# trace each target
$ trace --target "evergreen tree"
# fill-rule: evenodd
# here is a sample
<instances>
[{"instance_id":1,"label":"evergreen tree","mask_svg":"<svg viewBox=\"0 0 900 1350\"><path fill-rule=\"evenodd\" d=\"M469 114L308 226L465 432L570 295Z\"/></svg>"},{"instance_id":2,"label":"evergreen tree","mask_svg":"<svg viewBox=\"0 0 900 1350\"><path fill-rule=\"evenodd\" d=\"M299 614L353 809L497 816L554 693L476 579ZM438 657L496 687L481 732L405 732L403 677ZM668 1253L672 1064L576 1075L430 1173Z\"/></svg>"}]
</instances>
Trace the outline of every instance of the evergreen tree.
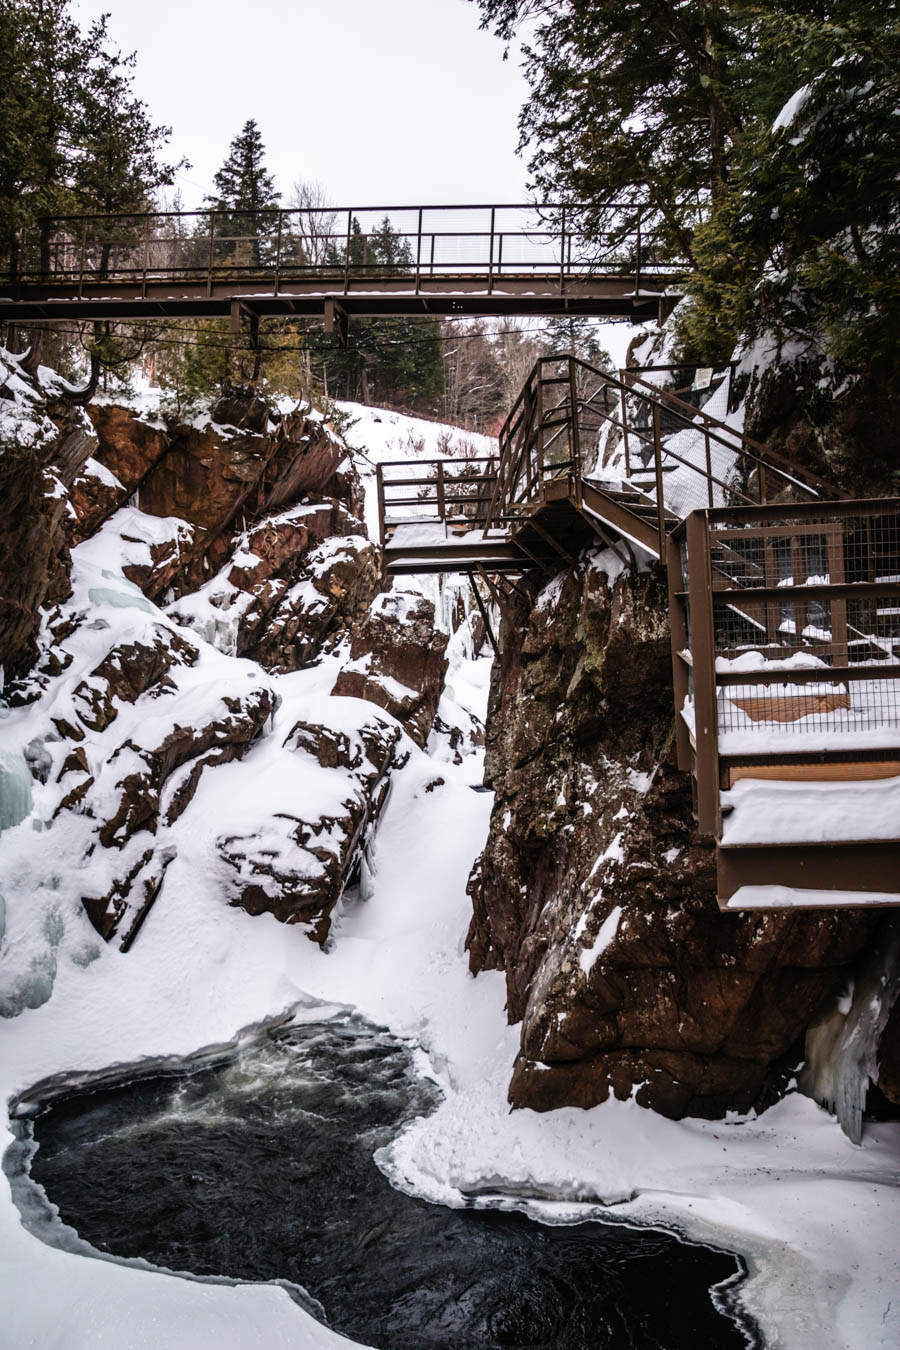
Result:
<instances>
[{"instance_id":1,"label":"evergreen tree","mask_svg":"<svg viewBox=\"0 0 900 1350\"><path fill-rule=\"evenodd\" d=\"M520 116L521 150L530 147L534 187L547 198L559 197L588 205L581 222L590 234L608 239L618 228L625 238L641 214L647 253L693 258L693 232L729 183L735 156L749 127L772 120L794 89L826 67L847 31L877 25L897 6L858 0L592 0L477 0L486 26L508 41L526 19L535 31L525 50L525 70L532 92Z\"/></svg>"},{"instance_id":2,"label":"evergreen tree","mask_svg":"<svg viewBox=\"0 0 900 1350\"><path fill-rule=\"evenodd\" d=\"M231 143L227 157L214 177L215 193L204 200L216 212L215 227L217 237L222 238L222 248L216 251L217 260L252 266L270 261L271 247L268 242L277 232L278 218L275 213L280 200L280 193L275 190L274 179L265 166L265 149L256 120L248 119Z\"/></svg>"}]
</instances>

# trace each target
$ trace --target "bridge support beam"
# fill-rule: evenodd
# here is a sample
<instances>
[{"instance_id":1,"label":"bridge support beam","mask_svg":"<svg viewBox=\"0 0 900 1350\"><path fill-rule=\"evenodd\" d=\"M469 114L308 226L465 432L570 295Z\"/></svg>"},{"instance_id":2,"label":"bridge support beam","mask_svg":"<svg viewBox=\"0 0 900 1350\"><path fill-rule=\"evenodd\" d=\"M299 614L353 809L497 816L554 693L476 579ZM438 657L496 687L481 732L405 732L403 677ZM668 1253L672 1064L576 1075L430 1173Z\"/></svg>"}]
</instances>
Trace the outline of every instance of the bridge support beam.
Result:
<instances>
[{"instance_id":1,"label":"bridge support beam","mask_svg":"<svg viewBox=\"0 0 900 1350\"><path fill-rule=\"evenodd\" d=\"M349 329L349 316L344 308L332 297L327 297L324 302L324 321L325 333L329 335L337 332L339 348L345 349L348 345Z\"/></svg>"},{"instance_id":2,"label":"bridge support beam","mask_svg":"<svg viewBox=\"0 0 900 1350\"><path fill-rule=\"evenodd\" d=\"M259 345L259 330L260 316L244 302L240 300L232 300L230 307L230 331L232 336L237 337L241 335L242 323L246 319L250 343L253 350L257 350Z\"/></svg>"}]
</instances>

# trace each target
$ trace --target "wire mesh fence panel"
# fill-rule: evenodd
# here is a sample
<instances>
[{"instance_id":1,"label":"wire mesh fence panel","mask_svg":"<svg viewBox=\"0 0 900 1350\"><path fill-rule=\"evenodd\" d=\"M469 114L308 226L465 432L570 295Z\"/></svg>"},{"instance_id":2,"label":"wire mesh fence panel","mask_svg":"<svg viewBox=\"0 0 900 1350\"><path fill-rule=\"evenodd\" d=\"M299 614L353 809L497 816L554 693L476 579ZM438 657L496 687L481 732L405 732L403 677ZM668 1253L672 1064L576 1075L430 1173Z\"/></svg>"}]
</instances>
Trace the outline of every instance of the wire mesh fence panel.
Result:
<instances>
[{"instance_id":1,"label":"wire mesh fence panel","mask_svg":"<svg viewBox=\"0 0 900 1350\"><path fill-rule=\"evenodd\" d=\"M827 666L811 680L799 681L787 673L766 683L732 683L718 688L718 728L721 737L739 737L744 746L766 754L788 740L796 742L811 738L823 743L819 749L839 749L841 743L867 748L883 744L900 744L900 680L874 676L861 679L829 675Z\"/></svg>"}]
</instances>

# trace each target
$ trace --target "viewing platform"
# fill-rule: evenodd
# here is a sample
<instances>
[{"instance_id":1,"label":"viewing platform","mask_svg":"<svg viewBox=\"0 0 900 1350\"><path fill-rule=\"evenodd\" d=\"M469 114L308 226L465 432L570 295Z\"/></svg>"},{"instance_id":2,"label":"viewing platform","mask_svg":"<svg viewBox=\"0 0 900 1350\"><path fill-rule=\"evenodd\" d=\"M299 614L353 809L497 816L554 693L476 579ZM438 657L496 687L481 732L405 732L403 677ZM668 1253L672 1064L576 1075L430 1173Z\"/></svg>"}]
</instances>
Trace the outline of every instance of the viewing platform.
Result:
<instances>
[{"instance_id":1,"label":"viewing platform","mask_svg":"<svg viewBox=\"0 0 900 1350\"><path fill-rule=\"evenodd\" d=\"M613 375L569 357L539 360L500 434L497 456L383 464L377 474L386 573L465 571L502 605L503 589L528 572L551 576L593 542L632 556L660 559L668 578L678 765L691 775L698 832L715 840L719 903L724 910L900 905L900 499L835 500L835 490L636 372ZM598 464L624 463L624 477L614 478Z\"/></svg>"}]
</instances>

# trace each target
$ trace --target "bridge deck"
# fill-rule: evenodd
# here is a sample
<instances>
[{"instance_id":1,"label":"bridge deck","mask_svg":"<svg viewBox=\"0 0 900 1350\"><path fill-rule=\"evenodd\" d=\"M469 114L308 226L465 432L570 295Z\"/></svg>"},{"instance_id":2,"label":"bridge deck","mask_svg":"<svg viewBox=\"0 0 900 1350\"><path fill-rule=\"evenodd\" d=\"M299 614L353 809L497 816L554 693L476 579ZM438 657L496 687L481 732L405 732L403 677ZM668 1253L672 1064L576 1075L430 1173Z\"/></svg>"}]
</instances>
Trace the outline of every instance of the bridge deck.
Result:
<instances>
[{"instance_id":1,"label":"bridge deck","mask_svg":"<svg viewBox=\"0 0 900 1350\"><path fill-rule=\"evenodd\" d=\"M436 317L558 315L631 318L637 321L657 318L667 279L663 276L637 278L632 275L563 276L558 273L533 273L489 279L482 271L435 277L386 277L376 284L371 278L337 275L300 279L264 274L249 278L213 277L201 280L150 277L137 279L82 280L75 277L0 285L0 320L68 319L130 319L166 317L228 317L237 304L245 313L260 316L322 316L335 305L349 317L432 316Z\"/></svg>"}]
</instances>

